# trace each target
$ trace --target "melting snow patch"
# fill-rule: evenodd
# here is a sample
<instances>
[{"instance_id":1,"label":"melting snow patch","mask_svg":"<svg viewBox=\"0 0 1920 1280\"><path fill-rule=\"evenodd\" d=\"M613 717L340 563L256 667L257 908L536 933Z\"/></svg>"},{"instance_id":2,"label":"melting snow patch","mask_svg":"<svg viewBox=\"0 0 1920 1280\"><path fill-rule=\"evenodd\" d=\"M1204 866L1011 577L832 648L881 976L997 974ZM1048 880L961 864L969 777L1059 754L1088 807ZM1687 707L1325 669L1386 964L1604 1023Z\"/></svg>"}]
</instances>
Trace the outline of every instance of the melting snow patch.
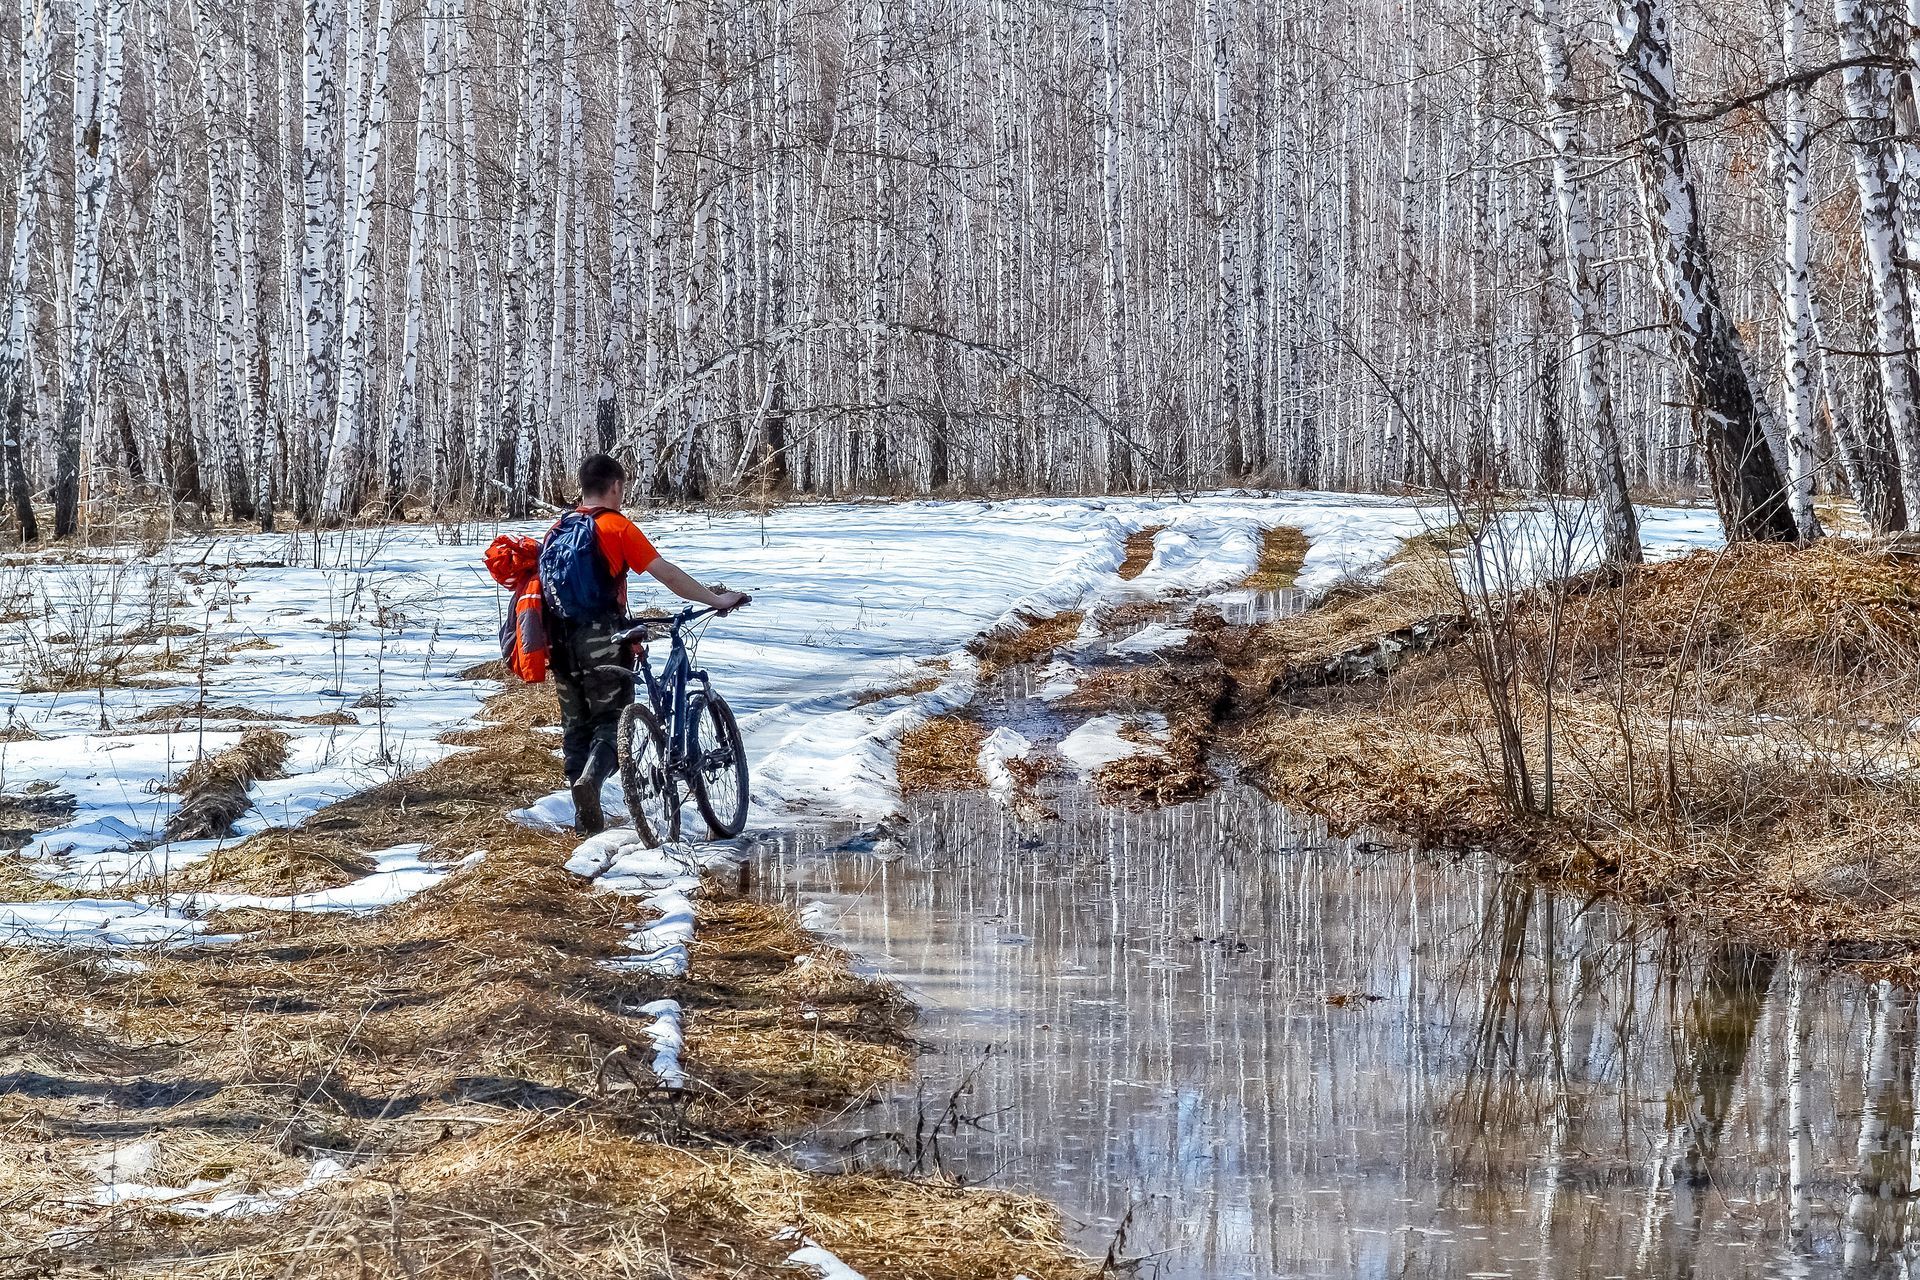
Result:
<instances>
[{"instance_id":1,"label":"melting snow patch","mask_svg":"<svg viewBox=\"0 0 1920 1280\"><path fill-rule=\"evenodd\" d=\"M421 856L429 846L417 843L397 846L371 854L375 870L358 880L336 888L286 895L209 892L176 893L164 899L167 906L196 914L248 908L279 911L335 912L351 914L368 914L399 903L440 882L455 871L478 862L485 854L476 852L454 863L423 862Z\"/></svg>"},{"instance_id":2,"label":"melting snow patch","mask_svg":"<svg viewBox=\"0 0 1920 1280\"><path fill-rule=\"evenodd\" d=\"M316 1160L301 1183L258 1193L227 1189L223 1180L196 1179L183 1187L158 1186L138 1180L151 1172L157 1147L150 1141L102 1152L82 1162L100 1183L91 1193L91 1203L107 1206L138 1202L152 1205L167 1213L187 1218L250 1217L273 1213L298 1196L346 1173L344 1166L330 1157Z\"/></svg>"},{"instance_id":3,"label":"melting snow patch","mask_svg":"<svg viewBox=\"0 0 1920 1280\"><path fill-rule=\"evenodd\" d=\"M1033 696L1044 702L1052 703L1071 695L1079 688L1079 672L1071 664L1061 661L1053 661L1036 673Z\"/></svg>"},{"instance_id":4,"label":"melting snow patch","mask_svg":"<svg viewBox=\"0 0 1920 1280\"><path fill-rule=\"evenodd\" d=\"M1189 628L1160 623L1152 623L1130 636L1109 645L1107 651L1110 655L1127 656L1148 655L1184 642L1192 634Z\"/></svg>"},{"instance_id":5,"label":"melting snow patch","mask_svg":"<svg viewBox=\"0 0 1920 1280\"><path fill-rule=\"evenodd\" d=\"M641 1006L640 1013L653 1015L655 1020L647 1029L655 1050L651 1068L662 1087L677 1090L685 1087L685 1077L679 1061L684 1045L681 1007L676 1000L660 999Z\"/></svg>"},{"instance_id":6,"label":"melting snow patch","mask_svg":"<svg viewBox=\"0 0 1920 1280\"><path fill-rule=\"evenodd\" d=\"M1152 714L1134 716L1102 715L1089 720L1066 737L1058 746L1059 753L1071 763L1084 781L1102 766L1135 755L1146 748L1121 736L1121 730L1131 722L1144 722L1153 734L1164 733L1167 727L1164 717Z\"/></svg>"},{"instance_id":7,"label":"melting snow patch","mask_svg":"<svg viewBox=\"0 0 1920 1280\"><path fill-rule=\"evenodd\" d=\"M810 1268L820 1280L864 1280L863 1276L843 1262L830 1251L802 1236L798 1236L804 1245L789 1255L787 1261L790 1266ZM785 1238L795 1238L798 1233L793 1233Z\"/></svg>"},{"instance_id":8,"label":"melting snow patch","mask_svg":"<svg viewBox=\"0 0 1920 1280\"><path fill-rule=\"evenodd\" d=\"M979 766L988 783L990 793L1003 802L1011 802L1016 792L1016 780L1009 766L1011 760L1024 759L1032 749L1032 743L1018 732L1006 727L998 727L990 734L981 747L978 758Z\"/></svg>"},{"instance_id":9,"label":"melting snow patch","mask_svg":"<svg viewBox=\"0 0 1920 1280\"><path fill-rule=\"evenodd\" d=\"M0 903L0 941L12 945L82 948L167 947L232 940L231 936L209 936L202 921L177 914L164 907L141 901L86 898L24 903Z\"/></svg>"},{"instance_id":10,"label":"melting snow patch","mask_svg":"<svg viewBox=\"0 0 1920 1280\"><path fill-rule=\"evenodd\" d=\"M626 946L639 954L608 961L614 967L638 971L664 978L678 977L686 972L689 961L688 949L694 933L694 909L689 887L660 889L646 894L643 899L646 905L660 912L660 919L632 930Z\"/></svg>"}]
</instances>

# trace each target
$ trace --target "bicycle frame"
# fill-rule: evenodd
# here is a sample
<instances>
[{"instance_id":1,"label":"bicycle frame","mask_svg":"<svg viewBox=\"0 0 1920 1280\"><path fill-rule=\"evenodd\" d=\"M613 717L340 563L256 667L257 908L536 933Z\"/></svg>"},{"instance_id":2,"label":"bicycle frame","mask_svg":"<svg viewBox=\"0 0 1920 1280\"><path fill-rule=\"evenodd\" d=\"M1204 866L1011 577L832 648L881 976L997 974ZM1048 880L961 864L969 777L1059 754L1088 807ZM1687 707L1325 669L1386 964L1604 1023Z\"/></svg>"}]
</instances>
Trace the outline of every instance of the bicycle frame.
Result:
<instances>
[{"instance_id":1,"label":"bicycle frame","mask_svg":"<svg viewBox=\"0 0 1920 1280\"><path fill-rule=\"evenodd\" d=\"M706 669L693 666L682 632L684 627L715 610L688 608L667 619L654 619L619 634L635 645L634 660L626 674L638 685L643 684L653 711L667 731L669 769L683 774L694 754L695 717L691 714L692 698L689 687L697 682L703 694L711 693L711 682ZM670 648L660 673L656 676L646 645L647 627L661 621L667 622Z\"/></svg>"}]
</instances>

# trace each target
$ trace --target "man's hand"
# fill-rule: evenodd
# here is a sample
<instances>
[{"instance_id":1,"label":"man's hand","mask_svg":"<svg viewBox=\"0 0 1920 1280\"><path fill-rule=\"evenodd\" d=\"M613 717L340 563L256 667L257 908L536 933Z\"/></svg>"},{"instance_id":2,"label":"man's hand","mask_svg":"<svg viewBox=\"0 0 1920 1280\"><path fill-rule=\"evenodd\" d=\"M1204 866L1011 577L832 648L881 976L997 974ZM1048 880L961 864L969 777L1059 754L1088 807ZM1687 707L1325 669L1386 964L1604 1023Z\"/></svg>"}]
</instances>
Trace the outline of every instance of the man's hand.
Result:
<instances>
[{"instance_id":1,"label":"man's hand","mask_svg":"<svg viewBox=\"0 0 1920 1280\"><path fill-rule=\"evenodd\" d=\"M723 616L750 603L752 598L748 593L726 590L716 585L712 588L715 598L714 606L719 614Z\"/></svg>"}]
</instances>

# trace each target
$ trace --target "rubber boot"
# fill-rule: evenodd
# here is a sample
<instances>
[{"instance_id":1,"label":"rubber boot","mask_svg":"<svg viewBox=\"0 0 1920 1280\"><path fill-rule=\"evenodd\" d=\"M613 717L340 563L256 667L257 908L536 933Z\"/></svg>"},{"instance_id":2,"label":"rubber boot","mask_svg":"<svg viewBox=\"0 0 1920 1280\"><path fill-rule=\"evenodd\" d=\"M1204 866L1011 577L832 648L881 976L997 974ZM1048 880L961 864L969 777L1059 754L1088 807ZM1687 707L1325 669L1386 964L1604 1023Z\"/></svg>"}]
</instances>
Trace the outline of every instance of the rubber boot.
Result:
<instances>
[{"instance_id":1,"label":"rubber boot","mask_svg":"<svg viewBox=\"0 0 1920 1280\"><path fill-rule=\"evenodd\" d=\"M602 785L615 769L613 754L604 742L595 742L578 777L571 786L571 793L576 813L575 828L577 833L586 836L598 834L606 827L601 798Z\"/></svg>"}]
</instances>

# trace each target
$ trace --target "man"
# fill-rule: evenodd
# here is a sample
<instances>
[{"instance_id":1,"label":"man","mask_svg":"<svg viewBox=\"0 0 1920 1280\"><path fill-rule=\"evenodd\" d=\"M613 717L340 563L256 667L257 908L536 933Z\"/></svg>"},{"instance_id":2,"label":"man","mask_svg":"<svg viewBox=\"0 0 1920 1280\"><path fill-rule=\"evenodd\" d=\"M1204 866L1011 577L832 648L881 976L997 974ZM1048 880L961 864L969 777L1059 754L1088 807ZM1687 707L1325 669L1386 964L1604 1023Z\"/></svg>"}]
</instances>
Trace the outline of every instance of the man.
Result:
<instances>
[{"instance_id":1,"label":"man","mask_svg":"<svg viewBox=\"0 0 1920 1280\"><path fill-rule=\"evenodd\" d=\"M749 602L744 592L709 589L660 555L643 532L621 513L627 476L621 463L607 454L593 454L579 465L580 503L551 529L542 543L540 565L553 675L562 718L564 765L576 811L576 830L588 836L605 827L600 796L602 784L617 769L617 731L619 716L635 695L632 681L601 666L628 667L627 653L612 639L626 617L626 577L629 572L648 574L680 598L727 613Z\"/></svg>"}]
</instances>

